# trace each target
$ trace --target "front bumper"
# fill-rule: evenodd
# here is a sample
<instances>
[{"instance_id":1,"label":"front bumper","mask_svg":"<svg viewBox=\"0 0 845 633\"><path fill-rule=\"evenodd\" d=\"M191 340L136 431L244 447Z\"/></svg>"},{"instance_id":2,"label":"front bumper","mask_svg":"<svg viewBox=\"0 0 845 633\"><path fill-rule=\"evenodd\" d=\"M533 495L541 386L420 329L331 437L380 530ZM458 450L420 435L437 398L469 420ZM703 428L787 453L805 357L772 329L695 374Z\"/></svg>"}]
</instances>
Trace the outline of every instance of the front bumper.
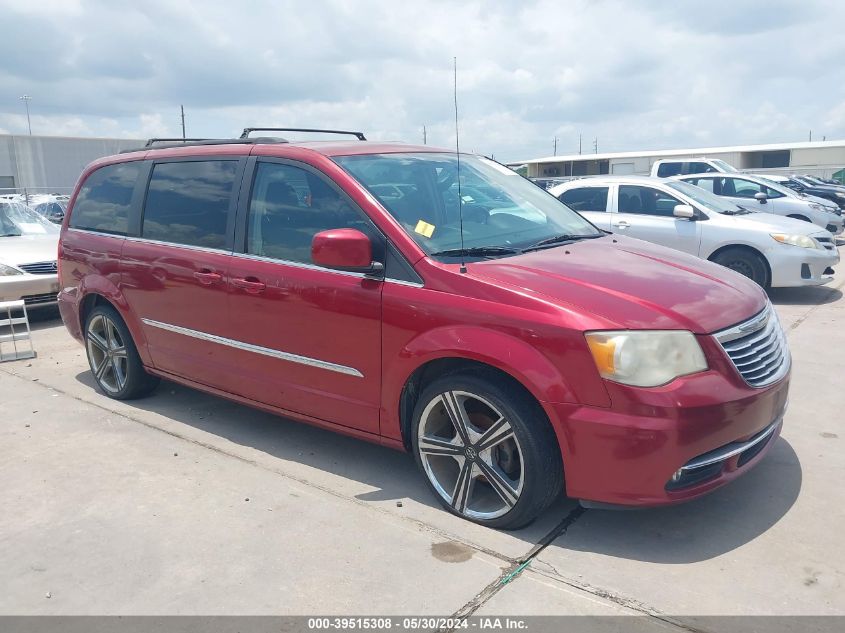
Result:
<instances>
[{"instance_id":1,"label":"front bumper","mask_svg":"<svg viewBox=\"0 0 845 633\"><path fill-rule=\"evenodd\" d=\"M771 269L771 287L813 286L824 285L832 281L833 275L826 273L827 269L836 266L840 260L839 252L835 247L831 249L811 249L785 245L779 245L768 252L768 258Z\"/></svg>"},{"instance_id":2,"label":"front bumper","mask_svg":"<svg viewBox=\"0 0 845 633\"><path fill-rule=\"evenodd\" d=\"M24 300L28 309L56 304L59 283L57 274L43 275L22 274L0 277L0 301Z\"/></svg>"},{"instance_id":3,"label":"front bumper","mask_svg":"<svg viewBox=\"0 0 845 633\"><path fill-rule=\"evenodd\" d=\"M593 503L630 506L657 506L690 500L726 484L750 469L770 450L779 434L788 396L789 374L773 385L760 389L751 387L744 382L730 361L710 337L700 337L711 367L708 371L677 379L668 385L652 389L638 389L607 382L613 406L609 409L565 404L546 405L552 410L553 423L563 454L567 496ZM749 444L762 434L766 434L758 443ZM680 478L675 474L686 468Z\"/></svg>"}]
</instances>

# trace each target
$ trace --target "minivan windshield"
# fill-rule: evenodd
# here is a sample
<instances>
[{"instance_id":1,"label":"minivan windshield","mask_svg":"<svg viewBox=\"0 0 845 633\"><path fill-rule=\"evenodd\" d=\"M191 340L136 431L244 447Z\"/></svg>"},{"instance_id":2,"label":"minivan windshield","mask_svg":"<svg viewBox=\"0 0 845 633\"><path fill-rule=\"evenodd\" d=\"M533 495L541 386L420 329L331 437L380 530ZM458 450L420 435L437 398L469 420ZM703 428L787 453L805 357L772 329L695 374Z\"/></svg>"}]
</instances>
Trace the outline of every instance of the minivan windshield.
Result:
<instances>
[{"instance_id":1,"label":"minivan windshield","mask_svg":"<svg viewBox=\"0 0 845 633\"><path fill-rule=\"evenodd\" d=\"M0 202L0 237L17 237L21 236L54 234L59 232L58 226L50 222L22 203L14 202Z\"/></svg>"},{"instance_id":2,"label":"minivan windshield","mask_svg":"<svg viewBox=\"0 0 845 633\"><path fill-rule=\"evenodd\" d=\"M333 159L372 193L428 255L440 258L487 258L514 255L527 249L532 250L584 239L602 237L604 233L541 188L506 167L486 158L461 154L459 163L456 154L436 153L397 153L389 154L338 156Z\"/></svg>"},{"instance_id":3,"label":"minivan windshield","mask_svg":"<svg viewBox=\"0 0 845 633\"><path fill-rule=\"evenodd\" d=\"M701 206L708 210L727 215L737 215L746 214L752 212L730 202L724 198L716 195L702 188L684 181L676 181L674 180L663 183L667 186L683 194Z\"/></svg>"}]
</instances>

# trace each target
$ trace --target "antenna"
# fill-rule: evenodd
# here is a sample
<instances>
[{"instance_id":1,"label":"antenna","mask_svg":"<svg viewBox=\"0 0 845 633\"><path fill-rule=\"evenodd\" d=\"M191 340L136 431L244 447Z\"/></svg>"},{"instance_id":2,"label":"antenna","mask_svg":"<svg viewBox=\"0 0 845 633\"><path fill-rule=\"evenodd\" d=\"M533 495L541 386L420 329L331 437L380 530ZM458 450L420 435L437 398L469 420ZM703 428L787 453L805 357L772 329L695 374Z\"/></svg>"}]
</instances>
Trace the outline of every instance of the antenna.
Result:
<instances>
[{"instance_id":1,"label":"antenna","mask_svg":"<svg viewBox=\"0 0 845 633\"><path fill-rule=\"evenodd\" d=\"M455 122L456 142L457 175L458 195L458 205L460 228L460 240L461 258L460 273L467 273L464 249L463 218L462 213L463 200L461 192L460 169L459 133L458 120L457 82L457 58L453 56L454 96Z\"/></svg>"}]
</instances>

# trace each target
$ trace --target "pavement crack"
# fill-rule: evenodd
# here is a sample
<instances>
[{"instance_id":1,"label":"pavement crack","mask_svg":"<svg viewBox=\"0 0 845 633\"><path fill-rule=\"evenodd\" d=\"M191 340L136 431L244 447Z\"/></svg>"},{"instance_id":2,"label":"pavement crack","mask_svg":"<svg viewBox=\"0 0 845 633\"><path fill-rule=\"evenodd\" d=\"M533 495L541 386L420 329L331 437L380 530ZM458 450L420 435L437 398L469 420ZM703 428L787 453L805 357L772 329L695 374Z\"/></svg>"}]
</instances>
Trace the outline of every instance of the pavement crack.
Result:
<instances>
[{"instance_id":1,"label":"pavement crack","mask_svg":"<svg viewBox=\"0 0 845 633\"><path fill-rule=\"evenodd\" d=\"M448 619L456 625L449 628L438 629L439 633L450 633L456 629L458 624L471 616L509 583L517 578L545 548L566 532L587 510L578 504L551 530L543 537L522 557L505 568L497 578L486 586L468 602L460 608Z\"/></svg>"}]
</instances>

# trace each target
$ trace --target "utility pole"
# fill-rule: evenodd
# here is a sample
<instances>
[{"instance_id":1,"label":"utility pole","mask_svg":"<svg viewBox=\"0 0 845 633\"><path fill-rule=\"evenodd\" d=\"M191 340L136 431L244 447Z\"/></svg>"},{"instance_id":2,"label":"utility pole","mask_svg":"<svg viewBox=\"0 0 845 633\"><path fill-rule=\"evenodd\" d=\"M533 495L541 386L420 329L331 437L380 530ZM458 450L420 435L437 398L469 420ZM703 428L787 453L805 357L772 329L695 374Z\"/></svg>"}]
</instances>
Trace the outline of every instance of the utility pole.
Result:
<instances>
[{"instance_id":1,"label":"utility pole","mask_svg":"<svg viewBox=\"0 0 845 633\"><path fill-rule=\"evenodd\" d=\"M553 155L556 156L557 148L558 138L555 136L553 140Z\"/></svg>"},{"instance_id":2,"label":"utility pole","mask_svg":"<svg viewBox=\"0 0 845 633\"><path fill-rule=\"evenodd\" d=\"M183 141L186 137L185 120L184 107L183 105L180 105L181 113L181 119L182 135Z\"/></svg>"},{"instance_id":3,"label":"utility pole","mask_svg":"<svg viewBox=\"0 0 845 633\"><path fill-rule=\"evenodd\" d=\"M426 127L427 126L423 125L423 144L426 145L427 143L427 132Z\"/></svg>"},{"instance_id":4,"label":"utility pole","mask_svg":"<svg viewBox=\"0 0 845 633\"><path fill-rule=\"evenodd\" d=\"M582 136L579 132L579 149L578 154L581 155L582 153Z\"/></svg>"},{"instance_id":5,"label":"utility pole","mask_svg":"<svg viewBox=\"0 0 845 633\"><path fill-rule=\"evenodd\" d=\"M809 133L809 141L812 142L812 130L810 130Z\"/></svg>"},{"instance_id":6,"label":"utility pole","mask_svg":"<svg viewBox=\"0 0 845 633\"><path fill-rule=\"evenodd\" d=\"M30 136L32 135L30 118L29 105L29 101L33 98L26 94L18 98L24 101L25 105L27 118L28 130Z\"/></svg>"},{"instance_id":7,"label":"utility pole","mask_svg":"<svg viewBox=\"0 0 845 633\"><path fill-rule=\"evenodd\" d=\"M596 154L598 153L597 148L597 138L598 137L594 138L594 144L593 142L594 148L594 153Z\"/></svg>"}]
</instances>

